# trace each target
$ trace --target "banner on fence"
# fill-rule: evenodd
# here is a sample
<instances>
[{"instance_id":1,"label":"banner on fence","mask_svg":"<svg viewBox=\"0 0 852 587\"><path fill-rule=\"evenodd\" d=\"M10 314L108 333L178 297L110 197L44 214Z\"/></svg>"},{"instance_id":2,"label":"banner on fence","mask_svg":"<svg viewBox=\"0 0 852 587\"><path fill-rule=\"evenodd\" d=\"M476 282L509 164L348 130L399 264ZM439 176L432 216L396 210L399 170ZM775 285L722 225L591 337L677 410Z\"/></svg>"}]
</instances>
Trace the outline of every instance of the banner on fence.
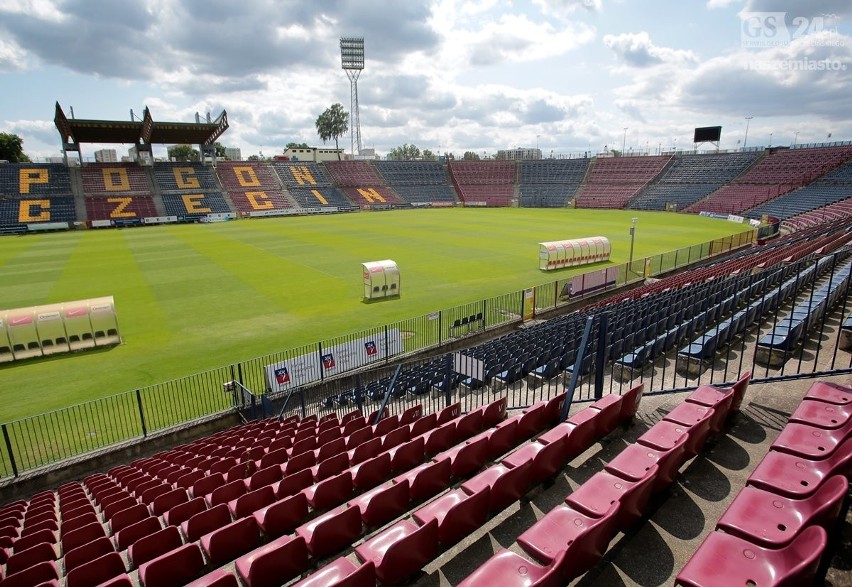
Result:
<instances>
[{"instance_id":1,"label":"banner on fence","mask_svg":"<svg viewBox=\"0 0 852 587\"><path fill-rule=\"evenodd\" d=\"M314 352L281 361L264 367L267 389L273 392L277 392L319 381L324 377L329 377L359 368L403 352L402 338L399 329L389 329L386 334L381 332L359 338Z\"/></svg>"}]
</instances>

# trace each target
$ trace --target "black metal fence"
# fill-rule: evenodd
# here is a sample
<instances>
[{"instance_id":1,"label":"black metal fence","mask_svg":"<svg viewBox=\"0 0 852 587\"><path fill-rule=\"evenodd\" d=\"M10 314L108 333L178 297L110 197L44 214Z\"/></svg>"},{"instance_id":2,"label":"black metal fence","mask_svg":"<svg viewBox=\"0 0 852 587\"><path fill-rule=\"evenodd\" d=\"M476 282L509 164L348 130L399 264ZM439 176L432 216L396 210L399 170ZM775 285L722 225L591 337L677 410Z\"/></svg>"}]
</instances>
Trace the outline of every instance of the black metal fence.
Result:
<instances>
[{"instance_id":1,"label":"black metal fence","mask_svg":"<svg viewBox=\"0 0 852 587\"><path fill-rule=\"evenodd\" d=\"M358 389L365 390L364 403L368 408L374 401L369 394L391 375L394 365L415 354L458 346L466 339L508 326L519 325L536 314L559 308L648 277L655 277L752 243L755 234L751 231L635 261L631 264L614 265L540 285L311 344L293 348L181 378L0 425L4 437L0 450L0 478L6 478L140 438L234 409L233 387L225 387L232 380L260 395L268 391L268 399L282 400L284 394L277 394L270 388L267 366L313 356L319 365L317 375L290 406L321 413L346 407L339 402L348 401L354 405ZM388 340L390 332L397 332L402 346L397 352L382 353L380 360L344 373L329 373L321 360L325 351L368 338ZM480 404L487 393L458 391L457 381L451 381L440 388L400 394L397 389L394 404L423 403L426 411L444 406L452 398L460 399L465 410ZM557 394L562 380L553 378L538 384L515 383L504 390L510 394L510 407L520 407ZM589 384L583 377L577 398L592 397L582 387ZM493 394L495 386L489 383L488 394ZM404 370L412 370L414 363L404 365Z\"/></svg>"}]
</instances>

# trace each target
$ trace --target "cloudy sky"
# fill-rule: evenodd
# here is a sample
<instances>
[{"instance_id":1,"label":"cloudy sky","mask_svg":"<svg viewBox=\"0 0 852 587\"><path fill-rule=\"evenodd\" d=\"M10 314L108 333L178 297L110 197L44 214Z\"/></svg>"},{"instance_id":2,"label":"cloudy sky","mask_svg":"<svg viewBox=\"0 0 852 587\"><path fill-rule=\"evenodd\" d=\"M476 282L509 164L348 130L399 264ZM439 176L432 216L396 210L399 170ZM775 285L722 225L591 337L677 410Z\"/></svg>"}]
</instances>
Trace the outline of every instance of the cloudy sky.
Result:
<instances>
[{"instance_id":1,"label":"cloudy sky","mask_svg":"<svg viewBox=\"0 0 852 587\"><path fill-rule=\"evenodd\" d=\"M364 36L366 64L358 85L363 145L383 153L406 142L435 151L494 153L497 149L539 146L546 155L625 147L637 151L692 147L693 127L722 125L722 149L742 147L749 115L747 145L778 145L852 139L852 1L839 0L159 0L150 3L109 0L3 0L0 11L0 131L19 134L30 157L39 158L60 154L59 136L52 122L55 101L78 118L125 120L148 105L155 120L191 122L199 114L228 112L230 127L220 142L241 148L243 155L280 153L290 140L321 146L313 125L318 114L335 101L349 109L349 81L340 67L339 37ZM84 144L84 157L98 147Z\"/></svg>"}]
</instances>

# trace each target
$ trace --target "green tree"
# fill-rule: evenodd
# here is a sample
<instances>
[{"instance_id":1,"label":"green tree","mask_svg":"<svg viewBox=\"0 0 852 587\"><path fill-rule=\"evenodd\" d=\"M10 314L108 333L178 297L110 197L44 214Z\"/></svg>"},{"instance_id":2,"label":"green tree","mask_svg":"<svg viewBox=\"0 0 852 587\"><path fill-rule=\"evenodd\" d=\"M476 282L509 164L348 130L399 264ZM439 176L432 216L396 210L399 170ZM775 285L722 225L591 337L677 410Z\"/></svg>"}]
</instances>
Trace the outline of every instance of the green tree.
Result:
<instances>
[{"instance_id":1,"label":"green tree","mask_svg":"<svg viewBox=\"0 0 852 587\"><path fill-rule=\"evenodd\" d=\"M438 156L428 149L424 149L422 152L422 159L428 161L436 161L438 158Z\"/></svg>"},{"instance_id":2,"label":"green tree","mask_svg":"<svg viewBox=\"0 0 852 587\"><path fill-rule=\"evenodd\" d=\"M308 144L303 142L304 143L288 142L285 148L285 153L287 149L306 149L310 148Z\"/></svg>"},{"instance_id":3,"label":"green tree","mask_svg":"<svg viewBox=\"0 0 852 587\"><path fill-rule=\"evenodd\" d=\"M476 161L480 160L480 156L476 153L472 151L466 151L463 155L462 159L468 161Z\"/></svg>"},{"instance_id":4,"label":"green tree","mask_svg":"<svg viewBox=\"0 0 852 587\"><path fill-rule=\"evenodd\" d=\"M182 145L176 145L172 146L167 149L168 157L176 161L183 162L195 162L200 160L200 154L198 150L189 145L184 144Z\"/></svg>"},{"instance_id":5,"label":"green tree","mask_svg":"<svg viewBox=\"0 0 852 587\"><path fill-rule=\"evenodd\" d=\"M29 158L22 150L23 141L18 135L0 132L0 159L12 162L30 162Z\"/></svg>"},{"instance_id":6,"label":"green tree","mask_svg":"<svg viewBox=\"0 0 852 587\"><path fill-rule=\"evenodd\" d=\"M226 158L225 157L225 147L218 141L214 143L215 153L216 157L222 159Z\"/></svg>"},{"instance_id":7,"label":"green tree","mask_svg":"<svg viewBox=\"0 0 852 587\"><path fill-rule=\"evenodd\" d=\"M410 160L419 159L421 156L421 151L415 144L408 145L407 143L389 150L388 158L394 160Z\"/></svg>"},{"instance_id":8,"label":"green tree","mask_svg":"<svg viewBox=\"0 0 852 587\"><path fill-rule=\"evenodd\" d=\"M315 123L318 134L323 143L331 139L335 140L335 147L338 151L338 157L340 158L338 139L346 133L349 123L349 116L340 103L335 103L320 114Z\"/></svg>"}]
</instances>

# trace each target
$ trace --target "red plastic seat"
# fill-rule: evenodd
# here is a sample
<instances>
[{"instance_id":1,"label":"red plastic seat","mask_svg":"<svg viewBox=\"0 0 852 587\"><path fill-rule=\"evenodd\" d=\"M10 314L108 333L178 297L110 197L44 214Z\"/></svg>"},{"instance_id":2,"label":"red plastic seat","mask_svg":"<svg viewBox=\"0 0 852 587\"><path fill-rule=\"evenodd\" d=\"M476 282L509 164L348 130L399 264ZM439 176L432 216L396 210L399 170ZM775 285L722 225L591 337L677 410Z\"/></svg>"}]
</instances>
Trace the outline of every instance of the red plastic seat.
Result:
<instances>
[{"instance_id":1,"label":"red plastic seat","mask_svg":"<svg viewBox=\"0 0 852 587\"><path fill-rule=\"evenodd\" d=\"M714 410L714 415L710 422L710 429L711 433L718 433L722 428L731 411L731 406L734 399L734 388L720 388L710 385L701 385L686 398L685 402L700 405Z\"/></svg>"},{"instance_id":2,"label":"red plastic seat","mask_svg":"<svg viewBox=\"0 0 852 587\"><path fill-rule=\"evenodd\" d=\"M432 413L427 415L426 415L411 423L409 427L410 433L410 438L414 438L430 430L434 429L437 425L437 414Z\"/></svg>"},{"instance_id":3,"label":"red plastic seat","mask_svg":"<svg viewBox=\"0 0 852 587\"><path fill-rule=\"evenodd\" d=\"M150 506L157 497L173 490L172 486L166 483L159 483L140 494L140 502Z\"/></svg>"},{"instance_id":4,"label":"red plastic seat","mask_svg":"<svg viewBox=\"0 0 852 587\"><path fill-rule=\"evenodd\" d=\"M106 535L104 528L100 523L92 523L69 532L63 536L61 540L62 548L62 552L67 552L77 547L85 544ZM16 545L23 548L20 539ZM55 537L51 542L55 542Z\"/></svg>"},{"instance_id":5,"label":"red plastic seat","mask_svg":"<svg viewBox=\"0 0 852 587\"><path fill-rule=\"evenodd\" d=\"M67 552L63 558L64 570L66 574L72 570L97 558L116 550L111 540L107 537L103 537Z\"/></svg>"},{"instance_id":6,"label":"red plastic seat","mask_svg":"<svg viewBox=\"0 0 852 587\"><path fill-rule=\"evenodd\" d=\"M362 416L353 417L353 418L342 424L341 432L344 437L348 437L354 432L367 426L366 419ZM371 433L373 431L370 429Z\"/></svg>"},{"instance_id":7,"label":"red plastic seat","mask_svg":"<svg viewBox=\"0 0 852 587\"><path fill-rule=\"evenodd\" d=\"M389 450L391 470L394 472L399 472L407 470L423 462L425 451L425 442L422 437L418 437L406 442L405 442Z\"/></svg>"},{"instance_id":8,"label":"red plastic seat","mask_svg":"<svg viewBox=\"0 0 852 587\"><path fill-rule=\"evenodd\" d=\"M599 439L596 418L599 413L597 410L592 410L587 407L579 411L568 418L565 423L557 425L557 427L564 427L567 425L572 425L573 429L570 434L573 437L570 446L575 447L575 450L570 452L577 452L578 455L586 451Z\"/></svg>"},{"instance_id":9,"label":"red plastic seat","mask_svg":"<svg viewBox=\"0 0 852 587\"><path fill-rule=\"evenodd\" d=\"M243 495L232 501L227 504L230 512L234 519L237 519L252 515L255 511L271 504L276 500L275 491L271 485L267 485Z\"/></svg>"},{"instance_id":10,"label":"red plastic seat","mask_svg":"<svg viewBox=\"0 0 852 587\"><path fill-rule=\"evenodd\" d=\"M163 529L154 533L139 539L129 547L127 552L129 561L132 567L137 567L146 562L152 560L165 553L181 546L183 542L177 526L168 526Z\"/></svg>"},{"instance_id":11,"label":"red plastic seat","mask_svg":"<svg viewBox=\"0 0 852 587\"><path fill-rule=\"evenodd\" d=\"M557 560L560 553L567 551L567 555L562 563L561 575L568 579L580 576L597 563L607 550L610 542L619 531L619 502L614 502L600 517L590 516L568 505L558 505L518 537L518 542L524 550L541 562L552 563Z\"/></svg>"},{"instance_id":12,"label":"red plastic seat","mask_svg":"<svg viewBox=\"0 0 852 587\"><path fill-rule=\"evenodd\" d=\"M488 446L488 457L493 460L502 456L517 445L519 440L517 434L517 420L513 420L502 426L496 425L485 430L480 434L487 438Z\"/></svg>"},{"instance_id":13,"label":"red plastic seat","mask_svg":"<svg viewBox=\"0 0 852 587\"><path fill-rule=\"evenodd\" d=\"M689 436L684 432L670 450L662 450L636 443L627 446L605 466L605 470L619 477L634 481L638 481L645 477L650 469L655 464L658 468L657 475L652 491L656 492L665 489L676 479L680 467L686 459L684 450Z\"/></svg>"},{"instance_id":14,"label":"red plastic seat","mask_svg":"<svg viewBox=\"0 0 852 587\"><path fill-rule=\"evenodd\" d=\"M231 501L236 499L247 492L246 483L242 480L235 480L217 488L204 498L208 506L212 508L213 506L224 505Z\"/></svg>"},{"instance_id":15,"label":"red plastic seat","mask_svg":"<svg viewBox=\"0 0 852 587\"><path fill-rule=\"evenodd\" d=\"M378 437L374 437L348 452L350 463L350 465L356 465L366 460L377 456L381 451L381 438Z\"/></svg>"},{"instance_id":16,"label":"red plastic seat","mask_svg":"<svg viewBox=\"0 0 852 587\"><path fill-rule=\"evenodd\" d=\"M800 499L814 493L828 477L837 474L849 475L852 461L852 439L849 439L828 457L820 460L809 460L796 455L770 450L748 478L747 484L756 487L794 499Z\"/></svg>"},{"instance_id":17,"label":"red plastic seat","mask_svg":"<svg viewBox=\"0 0 852 587\"><path fill-rule=\"evenodd\" d=\"M847 428L852 414L852 407L827 403L816 400L804 399L790 417L788 422L808 425L822 428L831 429Z\"/></svg>"},{"instance_id":18,"label":"red plastic seat","mask_svg":"<svg viewBox=\"0 0 852 587\"><path fill-rule=\"evenodd\" d=\"M123 573L103 583L99 583L98 587L134 587L134 584L129 575L125 573ZM37 587L46 587L46 585L40 585ZM56 587L59 587L57 582Z\"/></svg>"},{"instance_id":19,"label":"red plastic seat","mask_svg":"<svg viewBox=\"0 0 852 587\"><path fill-rule=\"evenodd\" d=\"M606 471L598 472L590 478L565 499L566 504L591 516L600 517L604 516L615 501L619 502L620 506L618 514L619 518L618 524L619 528L626 528L641 518L645 513L645 509L649 501L658 470L656 465L652 465L643 479L638 481L627 481Z\"/></svg>"},{"instance_id":20,"label":"red plastic seat","mask_svg":"<svg viewBox=\"0 0 852 587\"><path fill-rule=\"evenodd\" d=\"M346 449L350 451L373 438L373 432L372 427L366 425L363 427L352 431L346 438Z\"/></svg>"},{"instance_id":21,"label":"red plastic seat","mask_svg":"<svg viewBox=\"0 0 852 587\"><path fill-rule=\"evenodd\" d=\"M126 572L124 562L120 554L114 551L80 565L65 574L65 587L94 587Z\"/></svg>"},{"instance_id":22,"label":"red plastic seat","mask_svg":"<svg viewBox=\"0 0 852 587\"><path fill-rule=\"evenodd\" d=\"M368 527L377 527L394 519L408 510L409 506L409 487L407 479L397 482L391 481L364 493L349 502L349 505L359 508L364 525Z\"/></svg>"},{"instance_id":23,"label":"red plastic seat","mask_svg":"<svg viewBox=\"0 0 852 587\"><path fill-rule=\"evenodd\" d=\"M256 547L260 538L258 525L254 517L250 516L236 520L201 537L200 544L211 565L220 565L232 560Z\"/></svg>"},{"instance_id":24,"label":"red plastic seat","mask_svg":"<svg viewBox=\"0 0 852 587\"><path fill-rule=\"evenodd\" d=\"M531 460L514 467L509 467L502 464L496 464L491 466L461 485L462 489L472 495L488 487L489 496L488 510L493 513L501 511L516 501L528 491L531 479L530 471L533 465Z\"/></svg>"},{"instance_id":25,"label":"red plastic seat","mask_svg":"<svg viewBox=\"0 0 852 587\"><path fill-rule=\"evenodd\" d=\"M437 414L437 425L440 426L456 418L461 415L461 404L459 401L440 410Z\"/></svg>"},{"instance_id":26,"label":"red plastic seat","mask_svg":"<svg viewBox=\"0 0 852 587\"><path fill-rule=\"evenodd\" d=\"M194 515L207 509L206 501L202 496L191 500L182 502L175 505L165 512L163 516L164 522L168 525L178 526Z\"/></svg>"},{"instance_id":27,"label":"red plastic seat","mask_svg":"<svg viewBox=\"0 0 852 587\"><path fill-rule=\"evenodd\" d=\"M256 464L259 470L275 465L279 466L287 461L289 457L289 453L288 449L283 447L268 452L259 459Z\"/></svg>"},{"instance_id":28,"label":"red plastic seat","mask_svg":"<svg viewBox=\"0 0 852 587\"><path fill-rule=\"evenodd\" d=\"M839 405L852 405L852 388L831 382L819 381L812 385L803 399L816 400Z\"/></svg>"},{"instance_id":29,"label":"red plastic seat","mask_svg":"<svg viewBox=\"0 0 852 587\"><path fill-rule=\"evenodd\" d=\"M110 520L110 526L113 534L119 532L123 529L144 519L149 517L149 511L147 505L139 503L115 513Z\"/></svg>"},{"instance_id":30,"label":"red plastic seat","mask_svg":"<svg viewBox=\"0 0 852 587\"><path fill-rule=\"evenodd\" d=\"M156 516L148 516L148 517L126 527L113 537L115 540L115 544L118 550L124 550L132 544L144 536L162 530L163 526L160 523L160 519Z\"/></svg>"},{"instance_id":31,"label":"red plastic seat","mask_svg":"<svg viewBox=\"0 0 852 587\"><path fill-rule=\"evenodd\" d=\"M231 522L232 520L228 506L223 503L201 512L197 513L181 524L181 528L188 542L193 542L199 539L202 535L207 534Z\"/></svg>"},{"instance_id":32,"label":"red plastic seat","mask_svg":"<svg viewBox=\"0 0 852 587\"><path fill-rule=\"evenodd\" d=\"M345 452L346 450L346 441L343 437L339 437L320 446L315 453L315 459L318 464L320 464L324 461L330 458Z\"/></svg>"},{"instance_id":33,"label":"red plastic seat","mask_svg":"<svg viewBox=\"0 0 852 587\"><path fill-rule=\"evenodd\" d=\"M141 587L181 587L199 577L203 572L205 563L200 547L195 543L190 543L179 547L141 565L138 574Z\"/></svg>"},{"instance_id":34,"label":"red plastic seat","mask_svg":"<svg viewBox=\"0 0 852 587\"><path fill-rule=\"evenodd\" d=\"M294 495L288 496L254 512L253 516L264 535L270 538L276 538L292 531L308 518L308 502L306 496L301 492Z\"/></svg>"},{"instance_id":35,"label":"red plastic seat","mask_svg":"<svg viewBox=\"0 0 852 587\"><path fill-rule=\"evenodd\" d=\"M307 431L306 433L297 435L294 439L293 446L288 451L291 458L308 452L312 452L316 449L318 445L315 431Z\"/></svg>"},{"instance_id":36,"label":"red plastic seat","mask_svg":"<svg viewBox=\"0 0 852 587\"><path fill-rule=\"evenodd\" d=\"M388 479L391 474L391 458L389 453L384 452L376 456L368 459L360 463L351 467L352 482L355 488L361 490L374 487Z\"/></svg>"},{"instance_id":37,"label":"red plastic seat","mask_svg":"<svg viewBox=\"0 0 852 587\"><path fill-rule=\"evenodd\" d=\"M248 587L277 587L301 574L308 566L308 552L304 538L300 536L283 536L264 545L237 559L234 568L244 584Z\"/></svg>"},{"instance_id":38,"label":"red plastic seat","mask_svg":"<svg viewBox=\"0 0 852 587\"><path fill-rule=\"evenodd\" d=\"M283 478L283 473L280 465L274 464L257 471L248 478L244 480L246 491L253 491L262 487L267 486L279 481Z\"/></svg>"},{"instance_id":39,"label":"red plastic seat","mask_svg":"<svg viewBox=\"0 0 852 587\"><path fill-rule=\"evenodd\" d=\"M459 489L447 493L423 507L413 512L412 516L420 525L424 525L433 520L437 520L439 541L445 545L454 544L484 524L488 518L489 506L489 486L485 485L478 491L471 494Z\"/></svg>"},{"instance_id":40,"label":"red plastic seat","mask_svg":"<svg viewBox=\"0 0 852 587\"><path fill-rule=\"evenodd\" d=\"M726 533L717 531L710 533L677 576L676 584L686 587L729 587L733 585L782 586L792 587L811 584L827 542L827 534L821 526L809 526L788 545L779 549L767 549Z\"/></svg>"},{"instance_id":41,"label":"red plastic seat","mask_svg":"<svg viewBox=\"0 0 852 587\"><path fill-rule=\"evenodd\" d=\"M386 451L410 440L410 431L408 426L400 426L381 437L382 443L382 450Z\"/></svg>"},{"instance_id":42,"label":"red plastic seat","mask_svg":"<svg viewBox=\"0 0 852 587\"><path fill-rule=\"evenodd\" d=\"M771 450L797 455L812 460L822 459L832 455L837 448L852 434L852 421L851 424L839 429L827 429L805 424L788 423L778 436L771 446Z\"/></svg>"},{"instance_id":43,"label":"red plastic seat","mask_svg":"<svg viewBox=\"0 0 852 587\"><path fill-rule=\"evenodd\" d=\"M157 516L165 514L172 508L189 500L186 490L182 488L178 488L158 496L154 499L150 506L151 514Z\"/></svg>"},{"instance_id":44,"label":"red plastic seat","mask_svg":"<svg viewBox=\"0 0 852 587\"><path fill-rule=\"evenodd\" d=\"M777 548L787 545L807 526L817 524L830 531L838 516L849 487L847 479L841 475L836 475L826 480L814 494L801 500L791 499L753 487L748 486L742 489L720 519L716 528L767 548Z\"/></svg>"},{"instance_id":45,"label":"red plastic seat","mask_svg":"<svg viewBox=\"0 0 852 587\"><path fill-rule=\"evenodd\" d=\"M376 581L375 567L372 562L367 562L359 566L344 557L341 557L325 565L307 578L297 583L293 587L375 587Z\"/></svg>"},{"instance_id":46,"label":"red plastic seat","mask_svg":"<svg viewBox=\"0 0 852 587\"><path fill-rule=\"evenodd\" d=\"M52 581L58 581L60 577L55 561L46 561L34 565L18 573L10 574L3 579L2 583L3 587L31 587Z\"/></svg>"},{"instance_id":47,"label":"red plastic seat","mask_svg":"<svg viewBox=\"0 0 852 587\"><path fill-rule=\"evenodd\" d=\"M565 585L560 572L560 567L565 554L561 552L553 564L543 567L510 550L501 549L461 582L457 587L480 587L484 585L490 585L504 587L560 587Z\"/></svg>"},{"instance_id":48,"label":"red plastic seat","mask_svg":"<svg viewBox=\"0 0 852 587\"><path fill-rule=\"evenodd\" d=\"M514 469L521 467L529 466L528 471L530 478L530 483L538 483L555 475L565 465L565 457L564 444L553 442L549 444L544 444L538 441L533 441L518 448L503 459L501 463Z\"/></svg>"},{"instance_id":49,"label":"red plastic seat","mask_svg":"<svg viewBox=\"0 0 852 587\"><path fill-rule=\"evenodd\" d=\"M411 500L416 502L428 498L449 487L451 474L451 464L449 460L430 461L394 478L395 482L407 481L409 485L409 492Z\"/></svg>"},{"instance_id":50,"label":"red plastic seat","mask_svg":"<svg viewBox=\"0 0 852 587\"><path fill-rule=\"evenodd\" d=\"M702 405L685 402L681 402L663 418L663 420L687 426L689 438L685 448L687 457L695 456L701 451L706 440L710 433L710 425L714 415L713 409Z\"/></svg>"},{"instance_id":51,"label":"red plastic seat","mask_svg":"<svg viewBox=\"0 0 852 587\"><path fill-rule=\"evenodd\" d=\"M313 475L310 469L306 468L292 474L286 475L279 483L273 484L278 500L290 496L300 492L314 483Z\"/></svg>"},{"instance_id":52,"label":"red plastic seat","mask_svg":"<svg viewBox=\"0 0 852 587\"><path fill-rule=\"evenodd\" d=\"M111 520L114 515L123 510L139 504L138 500L128 496L109 503L101 508L104 519L108 521Z\"/></svg>"},{"instance_id":53,"label":"red plastic seat","mask_svg":"<svg viewBox=\"0 0 852 587\"><path fill-rule=\"evenodd\" d=\"M348 456L344 451L325 459L310 469L313 478L317 481L321 481L330 477L338 474L349 468L349 461Z\"/></svg>"},{"instance_id":54,"label":"red plastic seat","mask_svg":"<svg viewBox=\"0 0 852 587\"><path fill-rule=\"evenodd\" d=\"M481 425L485 428L491 428L507 417L507 399L505 396L493 401L480 409L482 413L482 420Z\"/></svg>"},{"instance_id":55,"label":"red plastic seat","mask_svg":"<svg viewBox=\"0 0 852 587\"><path fill-rule=\"evenodd\" d=\"M323 511L341 504L345 502L353 493L353 486L352 473L348 470L340 474L316 483L306 488L302 492L306 497L308 502L315 511Z\"/></svg>"},{"instance_id":56,"label":"red plastic seat","mask_svg":"<svg viewBox=\"0 0 852 587\"><path fill-rule=\"evenodd\" d=\"M219 568L188 584L186 587L239 587L239 583L236 577L232 572L222 568Z\"/></svg>"},{"instance_id":57,"label":"red plastic seat","mask_svg":"<svg viewBox=\"0 0 852 587\"><path fill-rule=\"evenodd\" d=\"M189 490L196 482L207 476L206 471L197 470L190 471L174 480L175 487L182 488Z\"/></svg>"},{"instance_id":58,"label":"red plastic seat","mask_svg":"<svg viewBox=\"0 0 852 587\"><path fill-rule=\"evenodd\" d=\"M619 419L620 423L624 425L628 423L634 418L642 399L644 390L644 383L639 383L630 389L622 395L623 399L621 403L621 413Z\"/></svg>"},{"instance_id":59,"label":"red plastic seat","mask_svg":"<svg viewBox=\"0 0 852 587\"><path fill-rule=\"evenodd\" d=\"M688 427L683 425L668 421L662 420L655 424L637 439L638 444L666 452L672 450L684 442L683 436L686 436L686 441L689 441ZM679 469L683 462L678 462L676 468ZM687 458L684 445L684 461Z\"/></svg>"},{"instance_id":60,"label":"red plastic seat","mask_svg":"<svg viewBox=\"0 0 852 587\"><path fill-rule=\"evenodd\" d=\"M247 478L257 470L254 460L247 460L238 463L229 469L225 476L227 481L230 482Z\"/></svg>"},{"instance_id":61,"label":"red plastic seat","mask_svg":"<svg viewBox=\"0 0 852 587\"><path fill-rule=\"evenodd\" d=\"M488 443L486 438L481 437L465 441L443 452L435 457L435 461L449 460L451 464L451 472L454 477L463 477L481 468L488 458Z\"/></svg>"},{"instance_id":62,"label":"red plastic seat","mask_svg":"<svg viewBox=\"0 0 852 587\"><path fill-rule=\"evenodd\" d=\"M739 411L745 394L749 385L751 375L750 371L746 371L732 387L733 391L733 398L730 409L731 413Z\"/></svg>"},{"instance_id":63,"label":"red plastic seat","mask_svg":"<svg viewBox=\"0 0 852 587\"><path fill-rule=\"evenodd\" d=\"M344 504L296 528L296 535L304 538L308 551L316 558L322 558L345 548L353 543L361 535L362 527L360 509L349 504Z\"/></svg>"},{"instance_id":64,"label":"red plastic seat","mask_svg":"<svg viewBox=\"0 0 852 587\"><path fill-rule=\"evenodd\" d=\"M401 582L411 577L436 556L438 547L438 521L433 519L421 526L409 520L400 521L355 548L355 552L363 562L372 562L375 566L377 579L386 584Z\"/></svg>"},{"instance_id":65,"label":"red plastic seat","mask_svg":"<svg viewBox=\"0 0 852 587\"><path fill-rule=\"evenodd\" d=\"M190 495L194 497L205 496L209 494L214 490L226 484L224 473L214 473L201 478L192 485L190 489Z\"/></svg>"},{"instance_id":66,"label":"red plastic seat","mask_svg":"<svg viewBox=\"0 0 852 587\"><path fill-rule=\"evenodd\" d=\"M424 439L425 443L425 453L428 455L433 455L445 450L454 445L458 437L456 430L456 423L454 420L445 423L421 435Z\"/></svg>"},{"instance_id":67,"label":"red plastic seat","mask_svg":"<svg viewBox=\"0 0 852 587\"><path fill-rule=\"evenodd\" d=\"M599 437L605 436L612 432L618 426L621 415L623 397L615 394L608 394L595 401L589 408L597 410L599 412L595 417L595 423Z\"/></svg>"},{"instance_id":68,"label":"red plastic seat","mask_svg":"<svg viewBox=\"0 0 852 587\"><path fill-rule=\"evenodd\" d=\"M418 404L417 405L407 408L399 418L399 426L408 426L412 423L418 419L422 417L423 413L422 405Z\"/></svg>"},{"instance_id":69,"label":"red plastic seat","mask_svg":"<svg viewBox=\"0 0 852 587\"><path fill-rule=\"evenodd\" d=\"M12 574L20 572L33 565L47 561L53 561L57 559L57 554L55 545L45 542L43 542L22 550L15 549L14 553L9 556L7 561L5 570L7 574Z\"/></svg>"}]
</instances>

